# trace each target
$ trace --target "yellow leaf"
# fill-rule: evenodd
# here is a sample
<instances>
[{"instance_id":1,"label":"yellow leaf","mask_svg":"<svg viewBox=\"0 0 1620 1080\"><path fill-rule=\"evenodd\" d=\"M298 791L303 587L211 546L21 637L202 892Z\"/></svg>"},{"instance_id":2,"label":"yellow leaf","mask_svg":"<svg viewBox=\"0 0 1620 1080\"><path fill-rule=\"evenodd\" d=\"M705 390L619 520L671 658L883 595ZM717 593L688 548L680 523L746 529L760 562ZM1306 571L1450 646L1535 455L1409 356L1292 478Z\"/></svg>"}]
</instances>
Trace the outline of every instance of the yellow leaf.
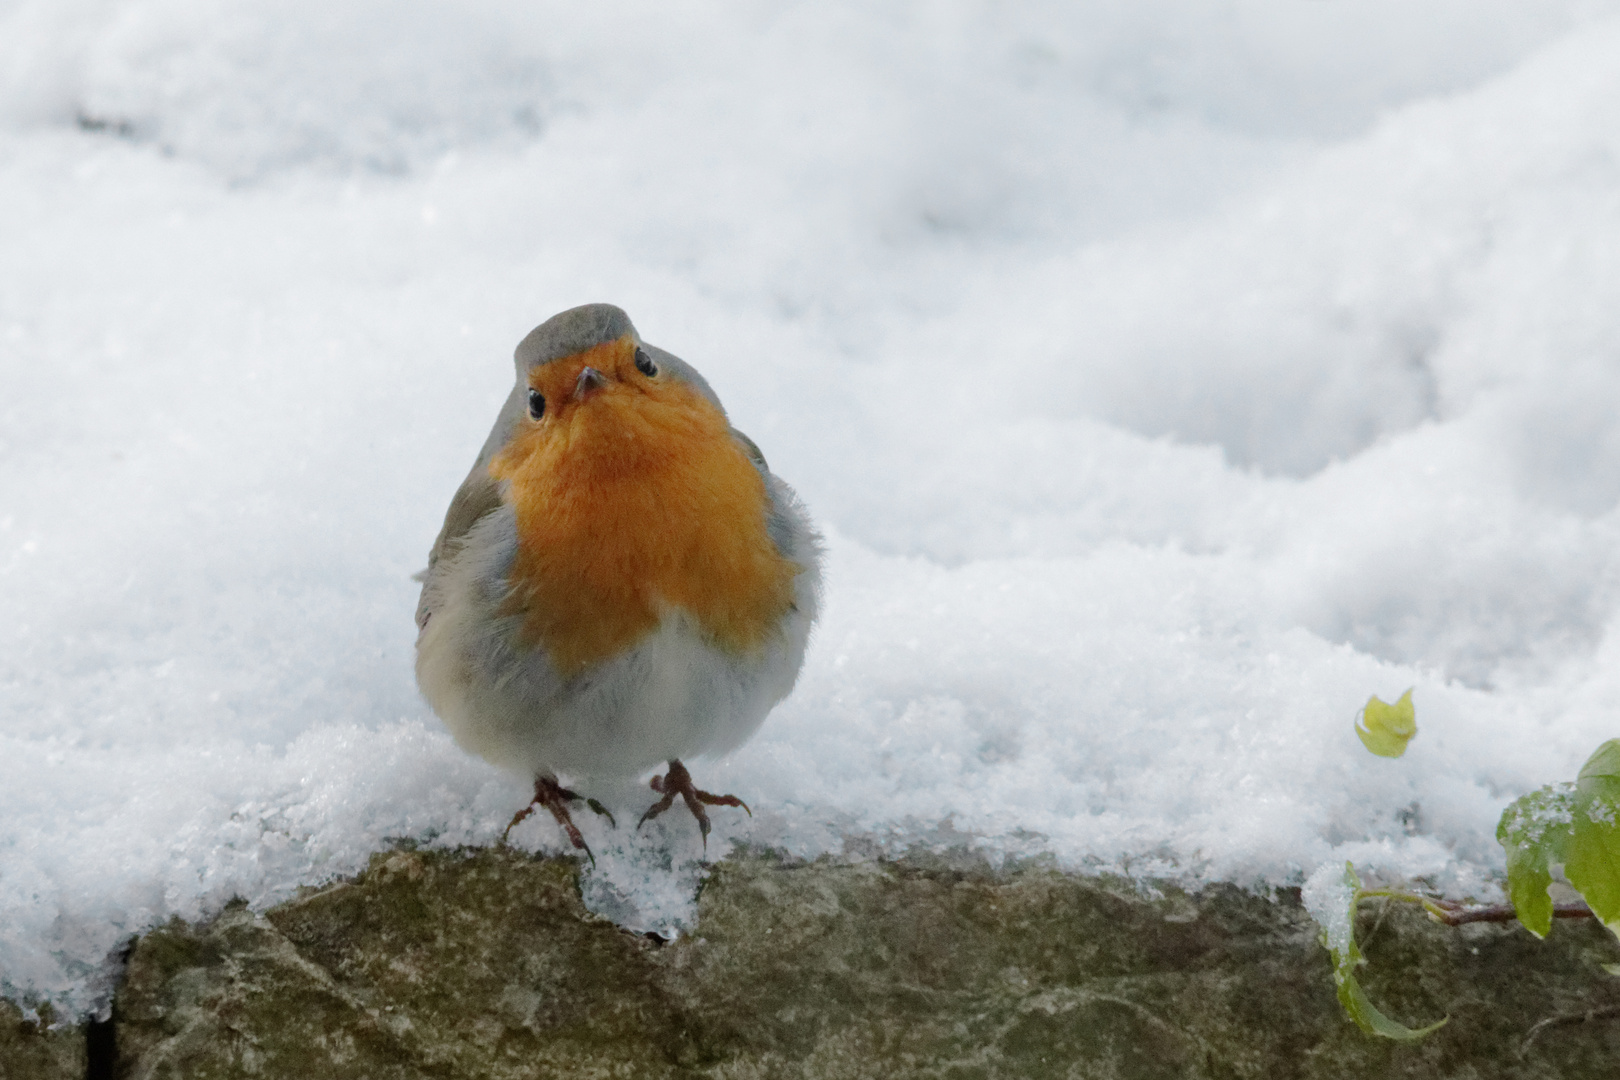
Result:
<instances>
[{"instance_id":1,"label":"yellow leaf","mask_svg":"<svg viewBox=\"0 0 1620 1080\"><path fill-rule=\"evenodd\" d=\"M1364 745L1373 753L1381 756L1395 758L1403 755L1409 742L1416 733L1415 710L1411 699L1413 691L1409 688L1395 704L1386 704L1376 696L1371 697L1357 720L1356 731Z\"/></svg>"}]
</instances>

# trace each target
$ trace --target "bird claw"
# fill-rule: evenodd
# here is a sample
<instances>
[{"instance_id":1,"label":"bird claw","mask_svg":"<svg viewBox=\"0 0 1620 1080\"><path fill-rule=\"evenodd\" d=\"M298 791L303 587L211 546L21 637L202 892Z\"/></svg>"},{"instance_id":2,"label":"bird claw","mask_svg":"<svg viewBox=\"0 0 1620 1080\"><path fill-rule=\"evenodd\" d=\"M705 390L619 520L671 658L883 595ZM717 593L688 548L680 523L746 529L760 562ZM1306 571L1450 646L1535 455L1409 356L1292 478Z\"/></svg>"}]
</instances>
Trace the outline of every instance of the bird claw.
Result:
<instances>
[{"instance_id":1,"label":"bird claw","mask_svg":"<svg viewBox=\"0 0 1620 1080\"><path fill-rule=\"evenodd\" d=\"M697 822L705 851L711 824L704 805L740 807L751 817L751 809L735 795L718 795L696 788L686 767L677 760L670 760L667 773L663 776L654 775L650 781L651 788L662 795L661 799L650 807L638 821L637 827L673 806L674 798L679 795Z\"/></svg>"},{"instance_id":2,"label":"bird claw","mask_svg":"<svg viewBox=\"0 0 1620 1080\"><path fill-rule=\"evenodd\" d=\"M586 805L599 816L604 816L608 818L611 827L616 829L616 820L613 814L598 800L594 798L586 798Z\"/></svg>"},{"instance_id":3,"label":"bird claw","mask_svg":"<svg viewBox=\"0 0 1620 1080\"><path fill-rule=\"evenodd\" d=\"M535 794L530 803L516 813L502 834L500 845L507 845L510 832L514 827L534 813L538 806L548 810L565 832L574 848L585 852L594 870L596 863L594 856L572 818L567 804L584 800L592 810L614 821L612 816L596 799L586 799L574 792L561 786L554 777L541 775L535 779Z\"/></svg>"}]
</instances>

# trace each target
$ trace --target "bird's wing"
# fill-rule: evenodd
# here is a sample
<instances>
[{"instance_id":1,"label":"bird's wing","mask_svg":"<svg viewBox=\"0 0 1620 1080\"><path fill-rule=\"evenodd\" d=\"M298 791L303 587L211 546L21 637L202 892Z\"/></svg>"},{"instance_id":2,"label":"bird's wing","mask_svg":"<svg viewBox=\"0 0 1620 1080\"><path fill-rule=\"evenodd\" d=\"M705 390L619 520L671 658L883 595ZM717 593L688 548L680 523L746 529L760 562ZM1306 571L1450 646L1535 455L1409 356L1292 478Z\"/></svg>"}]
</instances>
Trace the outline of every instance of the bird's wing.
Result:
<instances>
[{"instance_id":1,"label":"bird's wing","mask_svg":"<svg viewBox=\"0 0 1620 1080\"><path fill-rule=\"evenodd\" d=\"M431 613L428 602L431 585L440 562L451 548L462 540L478 521L501 505L502 501L499 485L488 473L482 460L472 470L456 492L447 511L443 525L430 551L428 567L421 576L424 583L416 615L418 629L425 625Z\"/></svg>"},{"instance_id":2,"label":"bird's wing","mask_svg":"<svg viewBox=\"0 0 1620 1080\"><path fill-rule=\"evenodd\" d=\"M804 506L790 486L769 469L763 454L751 438L736 428L731 428L730 433L749 457L765 481L768 500L767 517L767 530L778 551L783 557L809 571L815 580L819 580L819 567L822 555L822 539L815 529ZM820 588L812 582L808 588Z\"/></svg>"},{"instance_id":3,"label":"bird's wing","mask_svg":"<svg viewBox=\"0 0 1620 1080\"><path fill-rule=\"evenodd\" d=\"M429 598L443 558L454 550L478 521L502 504L499 484L488 475L488 463L508 441L526 406L526 386L521 380L510 392L469 473L455 494L446 513L443 525L430 551L428 568L416 577L424 583L415 619L420 630L431 613Z\"/></svg>"},{"instance_id":4,"label":"bird's wing","mask_svg":"<svg viewBox=\"0 0 1620 1080\"><path fill-rule=\"evenodd\" d=\"M763 453L755 442L745 434L733 427L730 431L731 436L740 444L758 469L763 473L768 474L769 468Z\"/></svg>"}]
</instances>

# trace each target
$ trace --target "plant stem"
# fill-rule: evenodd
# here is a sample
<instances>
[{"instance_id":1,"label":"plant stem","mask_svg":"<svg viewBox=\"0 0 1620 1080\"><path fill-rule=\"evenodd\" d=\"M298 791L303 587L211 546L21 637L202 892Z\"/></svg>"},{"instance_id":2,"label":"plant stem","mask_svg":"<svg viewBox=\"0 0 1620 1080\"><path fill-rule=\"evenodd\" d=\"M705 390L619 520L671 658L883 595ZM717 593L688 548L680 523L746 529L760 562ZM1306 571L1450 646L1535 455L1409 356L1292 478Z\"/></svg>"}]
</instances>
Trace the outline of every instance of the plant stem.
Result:
<instances>
[{"instance_id":1,"label":"plant stem","mask_svg":"<svg viewBox=\"0 0 1620 1080\"><path fill-rule=\"evenodd\" d=\"M1384 897L1422 904L1428 913L1443 923L1453 926L1478 922L1490 922L1501 923L1513 921L1516 917L1515 909L1509 904L1486 905L1470 907L1456 901L1436 900L1403 890L1392 889L1359 890L1357 900ZM1553 915L1557 918L1588 918L1594 914L1584 901L1554 904Z\"/></svg>"}]
</instances>

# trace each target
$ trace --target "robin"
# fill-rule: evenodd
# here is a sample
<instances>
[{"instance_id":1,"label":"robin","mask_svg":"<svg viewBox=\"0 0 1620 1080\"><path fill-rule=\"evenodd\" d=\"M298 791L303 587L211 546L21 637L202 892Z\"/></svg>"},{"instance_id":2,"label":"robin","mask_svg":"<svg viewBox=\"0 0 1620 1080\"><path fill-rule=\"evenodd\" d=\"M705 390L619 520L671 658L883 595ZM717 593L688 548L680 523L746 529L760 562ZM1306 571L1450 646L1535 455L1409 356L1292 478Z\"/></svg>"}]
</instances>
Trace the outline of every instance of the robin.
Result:
<instances>
[{"instance_id":1,"label":"robin","mask_svg":"<svg viewBox=\"0 0 1620 1080\"><path fill-rule=\"evenodd\" d=\"M642 823L683 799L706 841L711 826L704 805L748 808L739 798L698 790L681 759L729 751L746 740L795 683L819 606L820 542L801 503L748 437L734 428L708 382L688 363L642 340L624 310L595 303L557 313L528 334L515 349L516 382L468 476L455 494L430 554L417 612L417 681L424 695L461 747L534 779L534 795L506 830L543 806L580 850L589 850L569 811L581 798L557 777L627 777L667 764L650 786L662 796L641 818Z\"/></svg>"}]
</instances>

